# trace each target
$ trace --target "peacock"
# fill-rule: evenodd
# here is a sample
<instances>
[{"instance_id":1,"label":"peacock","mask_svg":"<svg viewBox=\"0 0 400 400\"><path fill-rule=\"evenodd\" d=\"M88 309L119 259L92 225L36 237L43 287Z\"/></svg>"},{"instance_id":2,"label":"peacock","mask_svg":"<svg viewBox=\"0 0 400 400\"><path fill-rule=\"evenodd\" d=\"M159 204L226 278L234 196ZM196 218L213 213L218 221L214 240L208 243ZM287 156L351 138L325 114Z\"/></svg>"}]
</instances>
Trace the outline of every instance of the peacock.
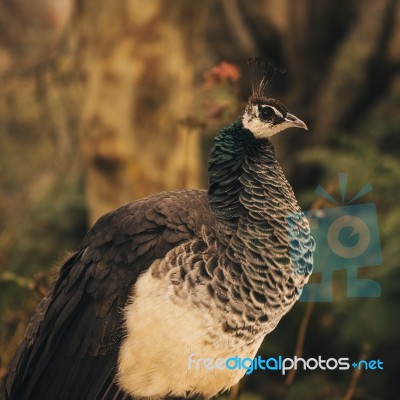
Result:
<instances>
[{"instance_id":1,"label":"peacock","mask_svg":"<svg viewBox=\"0 0 400 400\"><path fill-rule=\"evenodd\" d=\"M278 100L266 96L266 79L253 79L253 90L241 118L222 129L216 137L209 158L209 190L182 190L163 192L124 205L100 218L88 232L81 245L64 263L50 291L39 304L27 328L24 339L13 359L1 388L1 399L64 399L209 398L235 385L247 371L226 369L188 368L189 357L227 358L231 357L254 358L265 336L273 330L298 299L312 271L314 244L307 221L277 159L270 137L290 127L307 129L306 124L294 115Z\"/></svg>"}]
</instances>

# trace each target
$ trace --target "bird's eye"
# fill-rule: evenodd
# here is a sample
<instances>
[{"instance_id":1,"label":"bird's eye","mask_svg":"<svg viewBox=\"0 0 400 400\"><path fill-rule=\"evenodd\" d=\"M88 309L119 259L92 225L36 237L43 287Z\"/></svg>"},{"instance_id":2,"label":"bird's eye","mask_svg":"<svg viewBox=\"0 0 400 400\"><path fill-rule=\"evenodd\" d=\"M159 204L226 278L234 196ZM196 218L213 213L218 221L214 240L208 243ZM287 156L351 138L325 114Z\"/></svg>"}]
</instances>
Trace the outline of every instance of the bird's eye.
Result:
<instances>
[{"instance_id":1,"label":"bird's eye","mask_svg":"<svg viewBox=\"0 0 400 400\"><path fill-rule=\"evenodd\" d=\"M259 118L264 121L267 121L272 119L275 114L275 113L272 108L268 107L263 107L259 112Z\"/></svg>"}]
</instances>

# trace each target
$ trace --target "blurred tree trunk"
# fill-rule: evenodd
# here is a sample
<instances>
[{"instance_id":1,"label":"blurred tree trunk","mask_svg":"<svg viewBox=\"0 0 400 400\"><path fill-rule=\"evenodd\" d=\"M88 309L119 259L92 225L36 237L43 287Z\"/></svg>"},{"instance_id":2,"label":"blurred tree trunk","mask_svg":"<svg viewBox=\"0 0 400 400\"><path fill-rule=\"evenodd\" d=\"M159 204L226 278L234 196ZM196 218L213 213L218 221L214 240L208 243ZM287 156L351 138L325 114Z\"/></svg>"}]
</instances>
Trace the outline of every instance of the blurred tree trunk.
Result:
<instances>
[{"instance_id":1,"label":"blurred tree trunk","mask_svg":"<svg viewBox=\"0 0 400 400\"><path fill-rule=\"evenodd\" d=\"M82 83L85 90L81 123L81 143L86 164L86 189L91 223L106 212L127 201L167 189L180 188L184 185L197 188L200 184L200 157L198 132L191 130L180 122L193 112L195 92L194 87L194 61L201 42L198 38L198 31L201 27L201 8L181 0L172 2L159 0L145 2L136 0L108 2L110 1L80 1L75 29L77 33L77 52Z\"/></svg>"},{"instance_id":2,"label":"blurred tree trunk","mask_svg":"<svg viewBox=\"0 0 400 400\"><path fill-rule=\"evenodd\" d=\"M54 187L56 180L61 177L56 175L69 150L65 150L73 140L70 130L76 120L76 113L69 108L66 93L69 89L60 92L60 86L66 87L65 82L61 85L54 79L56 70L62 78L65 68L58 68L57 50L70 19L73 8L73 0L62 0L55 2L48 0L38 0L34 3L21 0L10 1L0 0L0 84L1 88L0 107L0 188L2 194L0 198L0 254L0 272L5 269L13 250L13 246L19 243L25 232L32 211ZM65 179L63 182L69 191L71 179ZM69 169L74 171L77 163L69 162Z\"/></svg>"},{"instance_id":3,"label":"blurred tree trunk","mask_svg":"<svg viewBox=\"0 0 400 400\"><path fill-rule=\"evenodd\" d=\"M368 0L360 3L357 12L357 17L350 31L339 47L323 86L319 95L315 96L315 107L317 116L314 127L320 141L325 140L330 137L330 133L338 129L349 127L361 122L366 111L371 105L375 99L373 93L378 91L383 95L387 89L388 83L392 76L392 72L388 68L390 61L388 57L388 46L396 37L396 23L395 19L398 0Z\"/></svg>"}]
</instances>

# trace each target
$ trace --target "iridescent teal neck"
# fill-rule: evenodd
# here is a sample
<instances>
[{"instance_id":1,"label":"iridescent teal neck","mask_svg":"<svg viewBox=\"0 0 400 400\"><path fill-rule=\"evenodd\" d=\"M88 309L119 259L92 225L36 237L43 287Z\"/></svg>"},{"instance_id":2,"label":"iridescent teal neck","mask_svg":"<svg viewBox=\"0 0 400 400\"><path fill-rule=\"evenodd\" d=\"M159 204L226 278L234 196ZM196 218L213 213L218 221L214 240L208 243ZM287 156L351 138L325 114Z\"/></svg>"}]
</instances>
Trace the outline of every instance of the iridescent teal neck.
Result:
<instances>
[{"instance_id":1,"label":"iridescent teal neck","mask_svg":"<svg viewBox=\"0 0 400 400\"><path fill-rule=\"evenodd\" d=\"M210 206L216 220L217 228L226 243L237 230L240 222L262 221L267 224L283 211L288 213L300 211L291 188L285 177L276 157L275 151L269 139L256 139L249 130L243 128L242 122L238 120L222 130L216 138L209 159L209 188L208 193Z\"/></svg>"}]
</instances>

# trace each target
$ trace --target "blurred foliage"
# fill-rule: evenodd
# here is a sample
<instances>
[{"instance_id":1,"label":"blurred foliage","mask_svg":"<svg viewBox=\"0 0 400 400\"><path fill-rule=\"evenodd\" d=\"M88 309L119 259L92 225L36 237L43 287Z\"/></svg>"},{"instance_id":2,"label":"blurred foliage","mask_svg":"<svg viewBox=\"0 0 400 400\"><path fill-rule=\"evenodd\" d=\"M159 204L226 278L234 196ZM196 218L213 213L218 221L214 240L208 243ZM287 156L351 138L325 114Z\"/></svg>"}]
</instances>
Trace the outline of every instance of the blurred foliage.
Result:
<instances>
[{"instance_id":1,"label":"blurred foliage","mask_svg":"<svg viewBox=\"0 0 400 400\"><path fill-rule=\"evenodd\" d=\"M396 0L335 1L297 0L204 0L200 6L177 0L174 11L156 0L148 1L148 8L132 7L119 0L112 10L106 1L59 0L58 4L42 0L33 8L22 1L10 2L0 1L0 82L2 86L0 106L0 318L2 326L0 337L0 374L4 373L10 359L22 337L29 317L57 271L54 264L79 245L87 228L92 205L88 192L108 195L106 204L118 205L129 198L112 194L117 191L140 196L143 188L167 188L176 184L175 180L163 182L161 155L166 164L175 157L178 138L200 138L182 146L183 166L196 157L191 146L194 142L203 149L199 179L206 185L206 157L212 138L220 127L239 117L250 91L245 64L247 57L262 54L288 71L270 86L270 94L283 100L295 114L308 122L310 133L286 132L273 139L280 159L304 210L310 208L317 198L314 190L318 184L327 187L337 181L337 173L348 172L348 193L354 194L369 181L375 190L357 202L373 202L377 206L384 263L380 266L362 269L359 274L378 281L382 287L382 298L346 298L346 271L334 272L334 302L316 303L312 309L302 352L303 357L349 357L357 360L368 347L368 358L384 360L384 371L363 371L356 384L353 400L397 399L400 352L399 286L400 166L400 2ZM343 399L350 386L353 371L298 371L290 386L279 373L258 371L250 375L243 386L242 399ZM103 130L108 135L116 138L129 124L118 125L119 120L144 123L143 133L130 125L131 145L139 145L139 153L150 162L146 167L139 163L128 175L110 174L123 164L113 163L111 151L104 157L99 125L85 125L92 115L87 112L88 97L102 117L106 108L115 119L115 130ZM293 355L308 305L299 302L265 340L260 353L267 357ZM97 173L107 175L99 192L88 186L92 159L86 155L88 143L101 149L96 156ZM124 57L133 53L129 46L117 47L132 40L135 46L147 41L150 45L128 62ZM142 30L124 29L141 17L151 20ZM148 134L148 126L161 115L165 118L157 126L160 132ZM145 168L156 182L147 182L140 168ZM184 127L183 136L174 136L170 129ZM137 96L140 109L124 101ZM95 132L91 142L85 142L86 130ZM138 67L151 72L150 76L137 74ZM157 18L151 19L152 8L161 10ZM185 78L177 85L179 71L185 71ZM183 186L190 182L183 167ZM163 122L169 118L172 122L162 131ZM189 85L184 96L179 94L185 84ZM103 75L105 81L95 81L96 75ZM155 65L163 65L164 70L150 69ZM121 99L115 99L119 91L125 91ZM130 72L129 62L138 64ZM105 104L96 103L103 95ZM135 110L141 119L131 117Z\"/></svg>"}]
</instances>

